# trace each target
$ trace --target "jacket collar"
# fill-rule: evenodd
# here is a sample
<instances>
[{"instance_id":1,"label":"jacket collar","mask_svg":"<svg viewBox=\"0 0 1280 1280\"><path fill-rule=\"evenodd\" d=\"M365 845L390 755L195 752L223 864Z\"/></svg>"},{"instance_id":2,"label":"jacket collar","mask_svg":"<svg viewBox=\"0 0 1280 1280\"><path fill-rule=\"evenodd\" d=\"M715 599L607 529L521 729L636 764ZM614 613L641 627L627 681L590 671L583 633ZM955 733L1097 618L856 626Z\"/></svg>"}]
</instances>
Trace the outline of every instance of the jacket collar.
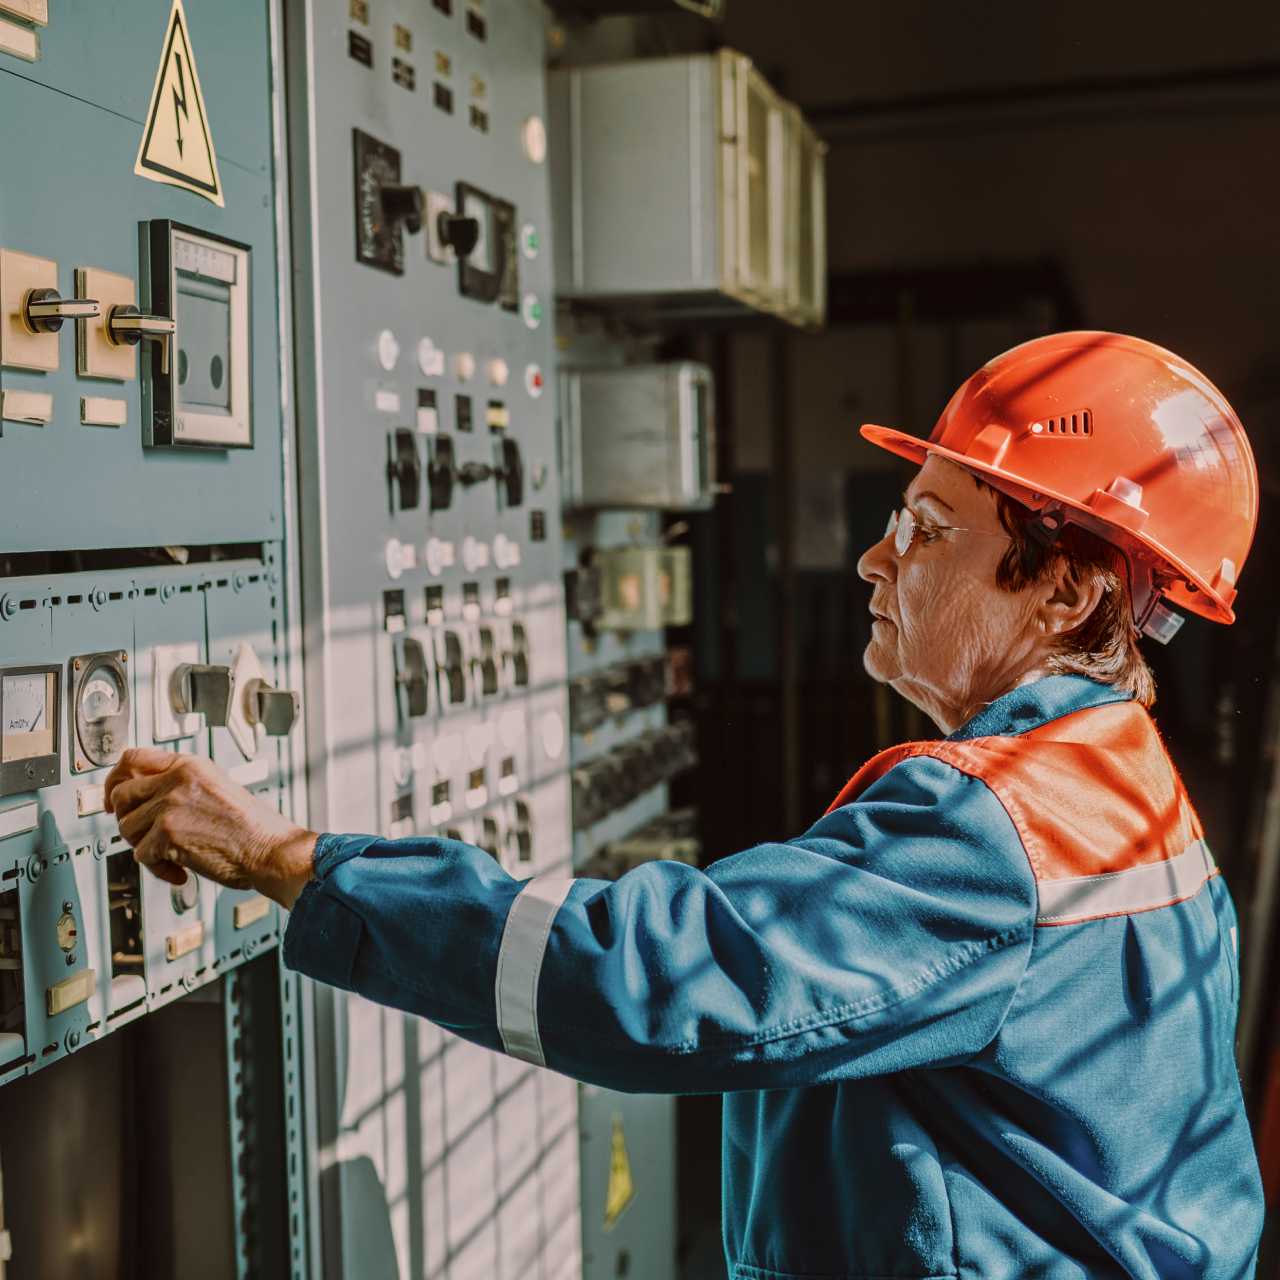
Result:
<instances>
[{"instance_id":1,"label":"jacket collar","mask_svg":"<svg viewBox=\"0 0 1280 1280\"><path fill-rule=\"evenodd\" d=\"M1091 707L1130 700L1130 695L1107 685L1079 675L1054 675L1014 689L990 703L949 736L948 740L961 741L980 737L1019 735L1065 715Z\"/></svg>"}]
</instances>

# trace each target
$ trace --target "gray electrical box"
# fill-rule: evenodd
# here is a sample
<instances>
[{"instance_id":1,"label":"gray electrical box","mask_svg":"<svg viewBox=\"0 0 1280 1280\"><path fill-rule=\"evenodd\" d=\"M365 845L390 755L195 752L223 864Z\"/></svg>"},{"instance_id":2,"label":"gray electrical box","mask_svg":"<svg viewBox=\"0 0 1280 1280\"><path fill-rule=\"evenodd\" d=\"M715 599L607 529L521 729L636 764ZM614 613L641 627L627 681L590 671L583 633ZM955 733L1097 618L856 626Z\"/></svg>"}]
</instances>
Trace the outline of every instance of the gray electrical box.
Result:
<instances>
[{"instance_id":1,"label":"gray electrical box","mask_svg":"<svg viewBox=\"0 0 1280 1280\"><path fill-rule=\"evenodd\" d=\"M548 76L549 113L558 296L574 300L648 302L661 312L722 314L758 310L785 314L786 288L784 254L787 167L784 104L745 56L725 49L715 53L558 70Z\"/></svg>"},{"instance_id":2,"label":"gray electrical box","mask_svg":"<svg viewBox=\"0 0 1280 1280\"><path fill-rule=\"evenodd\" d=\"M560 459L564 504L570 508L646 508L664 510L698 510L710 508L714 499L714 385L709 368L691 361L564 371L561 375L560 418Z\"/></svg>"}]
</instances>

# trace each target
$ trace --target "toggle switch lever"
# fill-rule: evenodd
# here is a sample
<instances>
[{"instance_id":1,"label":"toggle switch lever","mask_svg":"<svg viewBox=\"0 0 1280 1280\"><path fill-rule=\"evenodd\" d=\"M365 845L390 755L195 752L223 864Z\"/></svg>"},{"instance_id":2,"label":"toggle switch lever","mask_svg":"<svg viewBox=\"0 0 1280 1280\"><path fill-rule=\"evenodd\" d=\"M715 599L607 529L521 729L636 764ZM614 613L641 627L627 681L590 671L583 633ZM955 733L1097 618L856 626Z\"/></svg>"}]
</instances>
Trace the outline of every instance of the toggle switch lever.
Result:
<instances>
[{"instance_id":1,"label":"toggle switch lever","mask_svg":"<svg viewBox=\"0 0 1280 1280\"><path fill-rule=\"evenodd\" d=\"M458 481L465 486L469 486L489 480L494 477L494 469L490 464L479 462L468 462L457 468L455 473Z\"/></svg>"},{"instance_id":2,"label":"toggle switch lever","mask_svg":"<svg viewBox=\"0 0 1280 1280\"><path fill-rule=\"evenodd\" d=\"M254 678L247 683L245 691L245 707L250 724L261 724L268 736L287 736L293 729L300 711L300 697L296 691L278 689L259 678Z\"/></svg>"},{"instance_id":3,"label":"toggle switch lever","mask_svg":"<svg viewBox=\"0 0 1280 1280\"><path fill-rule=\"evenodd\" d=\"M79 298L62 298L54 289L41 288L28 290L23 303L22 316L25 327L33 334L58 334L65 320L86 320L96 318L102 313L98 300Z\"/></svg>"},{"instance_id":4,"label":"toggle switch lever","mask_svg":"<svg viewBox=\"0 0 1280 1280\"><path fill-rule=\"evenodd\" d=\"M503 437L500 446L501 465L492 468L492 473L499 483L504 494L506 507L517 507L523 504L524 490L524 466L519 444L509 437Z\"/></svg>"},{"instance_id":5,"label":"toggle switch lever","mask_svg":"<svg viewBox=\"0 0 1280 1280\"><path fill-rule=\"evenodd\" d=\"M143 314L132 304L113 305L108 312L105 330L108 341L113 345L137 346L143 339L162 343L162 372L168 373L170 344L176 328L174 318Z\"/></svg>"},{"instance_id":6,"label":"toggle switch lever","mask_svg":"<svg viewBox=\"0 0 1280 1280\"><path fill-rule=\"evenodd\" d=\"M437 234L442 243L452 248L458 257L465 258L473 252L479 240L480 230L479 220L473 217L442 211L437 216Z\"/></svg>"},{"instance_id":7,"label":"toggle switch lever","mask_svg":"<svg viewBox=\"0 0 1280 1280\"><path fill-rule=\"evenodd\" d=\"M380 187L380 200L383 214L390 223L402 225L404 230L410 234L415 234L422 230L425 202L425 195L419 186L389 184Z\"/></svg>"},{"instance_id":8,"label":"toggle switch lever","mask_svg":"<svg viewBox=\"0 0 1280 1280\"><path fill-rule=\"evenodd\" d=\"M184 663L175 668L172 676L171 695L174 710L179 714L203 714L209 726L226 727L231 713L235 680L231 668L226 666Z\"/></svg>"}]
</instances>

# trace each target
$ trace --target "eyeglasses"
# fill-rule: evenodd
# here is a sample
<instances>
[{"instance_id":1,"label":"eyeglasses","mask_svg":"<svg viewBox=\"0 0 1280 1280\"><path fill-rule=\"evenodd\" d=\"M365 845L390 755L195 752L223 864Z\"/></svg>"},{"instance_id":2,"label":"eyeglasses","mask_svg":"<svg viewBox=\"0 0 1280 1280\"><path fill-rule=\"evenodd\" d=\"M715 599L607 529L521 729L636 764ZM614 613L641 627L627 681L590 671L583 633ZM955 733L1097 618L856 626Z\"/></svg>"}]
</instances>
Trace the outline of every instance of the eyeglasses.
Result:
<instances>
[{"instance_id":1,"label":"eyeglasses","mask_svg":"<svg viewBox=\"0 0 1280 1280\"><path fill-rule=\"evenodd\" d=\"M895 550L900 559L906 556L917 536L922 536L931 541L934 535L946 532L968 532L1010 540L1009 535L988 530L979 530L920 522L909 508L905 507L890 513L884 536L893 535Z\"/></svg>"}]
</instances>

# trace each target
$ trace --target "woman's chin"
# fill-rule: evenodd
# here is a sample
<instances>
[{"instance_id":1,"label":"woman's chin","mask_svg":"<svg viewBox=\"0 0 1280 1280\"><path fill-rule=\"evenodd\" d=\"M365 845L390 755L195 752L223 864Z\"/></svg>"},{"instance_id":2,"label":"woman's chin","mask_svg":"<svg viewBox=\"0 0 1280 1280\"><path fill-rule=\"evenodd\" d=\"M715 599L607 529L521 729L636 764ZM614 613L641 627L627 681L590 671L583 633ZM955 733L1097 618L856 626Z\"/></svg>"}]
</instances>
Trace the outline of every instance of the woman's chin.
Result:
<instances>
[{"instance_id":1,"label":"woman's chin","mask_svg":"<svg viewBox=\"0 0 1280 1280\"><path fill-rule=\"evenodd\" d=\"M864 650L863 663L866 673L874 680L888 684L900 675L896 655L874 635Z\"/></svg>"}]
</instances>

